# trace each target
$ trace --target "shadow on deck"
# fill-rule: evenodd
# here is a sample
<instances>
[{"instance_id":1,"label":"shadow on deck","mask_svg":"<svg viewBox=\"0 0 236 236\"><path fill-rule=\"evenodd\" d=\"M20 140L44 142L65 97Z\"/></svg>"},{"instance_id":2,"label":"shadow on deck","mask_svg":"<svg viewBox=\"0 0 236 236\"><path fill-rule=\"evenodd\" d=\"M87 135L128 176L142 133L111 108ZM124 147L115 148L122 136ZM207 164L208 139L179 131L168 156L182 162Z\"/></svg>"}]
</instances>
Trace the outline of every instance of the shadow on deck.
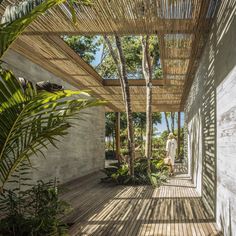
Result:
<instances>
[{"instance_id":1,"label":"shadow on deck","mask_svg":"<svg viewBox=\"0 0 236 236\"><path fill-rule=\"evenodd\" d=\"M213 235L217 235L213 216L208 211L204 206L200 197L186 174L183 174L182 166L176 176L172 178L164 185L159 188L153 188L150 186L117 186L99 183L102 174L96 173L81 180L74 181L68 184L62 198L70 203L74 209L66 219L66 222L74 222L69 231L71 235L109 235L134 236L138 235L159 236L171 235L176 236L189 236L193 235L198 236Z\"/></svg>"}]
</instances>

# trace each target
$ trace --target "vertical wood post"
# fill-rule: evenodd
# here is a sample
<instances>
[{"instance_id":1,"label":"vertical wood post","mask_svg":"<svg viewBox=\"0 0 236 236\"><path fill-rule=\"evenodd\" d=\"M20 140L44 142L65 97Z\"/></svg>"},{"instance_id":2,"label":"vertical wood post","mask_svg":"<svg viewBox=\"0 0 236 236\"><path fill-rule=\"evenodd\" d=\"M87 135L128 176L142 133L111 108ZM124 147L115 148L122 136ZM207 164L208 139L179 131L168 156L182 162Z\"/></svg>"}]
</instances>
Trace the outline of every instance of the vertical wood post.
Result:
<instances>
[{"instance_id":1,"label":"vertical wood post","mask_svg":"<svg viewBox=\"0 0 236 236\"><path fill-rule=\"evenodd\" d=\"M118 161L118 162L122 161L120 159L120 112L116 112L116 123L115 132L116 148L116 158Z\"/></svg>"},{"instance_id":2,"label":"vertical wood post","mask_svg":"<svg viewBox=\"0 0 236 236\"><path fill-rule=\"evenodd\" d=\"M181 143L180 136L181 122L181 114L182 113L178 112L178 157L180 160L180 141Z\"/></svg>"}]
</instances>

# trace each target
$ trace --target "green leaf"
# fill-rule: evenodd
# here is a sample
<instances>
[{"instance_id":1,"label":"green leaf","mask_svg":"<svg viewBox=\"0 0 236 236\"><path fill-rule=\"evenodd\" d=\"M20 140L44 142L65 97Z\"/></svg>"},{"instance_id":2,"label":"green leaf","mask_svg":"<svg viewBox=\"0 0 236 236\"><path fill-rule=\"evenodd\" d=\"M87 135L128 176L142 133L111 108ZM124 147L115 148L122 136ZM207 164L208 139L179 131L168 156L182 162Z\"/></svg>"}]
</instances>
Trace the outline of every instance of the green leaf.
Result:
<instances>
[{"instance_id":1,"label":"green leaf","mask_svg":"<svg viewBox=\"0 0 236 236\"><path fill-rule=\"evenodd\" d=\"M56 147L61 137L67 135L67 131L78 118L81 110L94 106L103 105L105 102L94 99L85 91L77 91L67 90L50 93L51 92L35 92L33 88L28 85L27 92L21 88L21 85L11 72L7 71L0 71L0 102L0 127L1 132L0 137L0 187L2 187L13 173L20 167L21 163L25 161L30 162L30 158L34 155L38 156L39 154L44 156L43 152L48 145L52 145Z\"/></svg>"},{"instance_id":2,"label":"green leaf","mask_svg":"<svg viewBox=\"0 0 236 236\"><path fill-rule=\"evenodd\" d=\"M44 13L49 9L54 6L59 4L65 2L65 0L26 0L28 1L23 1L18 4L19 5L8 6L6 9L4 14L2 18L2 22L0 26L0 58L2 57L4 53L9 47L25 29L25 28L33 22L36 18Z\"/></svg>"}]
</instances>

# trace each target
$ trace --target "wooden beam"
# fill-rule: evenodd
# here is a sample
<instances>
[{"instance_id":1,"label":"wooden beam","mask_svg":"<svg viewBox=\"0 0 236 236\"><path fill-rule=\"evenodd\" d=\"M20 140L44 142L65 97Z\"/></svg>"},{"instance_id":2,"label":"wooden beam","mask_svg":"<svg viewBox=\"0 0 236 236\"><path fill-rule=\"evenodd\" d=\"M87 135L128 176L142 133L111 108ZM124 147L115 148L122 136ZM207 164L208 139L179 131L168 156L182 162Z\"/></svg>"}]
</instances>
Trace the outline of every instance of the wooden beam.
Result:
<instances>
[{"instance_id":1,"label":"wooden beam","mask_svg":"<svg viewBox=\"0 0 236 236\"><path fill-rule=\"evenodd\" d=\"M116 117L116 122L115 133L116 149L116 158L120 164L121 161L120 156L120 112L117 112L115 113Z\"/></svg>"},{"instance_id":2,"label":"wooden beam","mask_svg":"<svg viewBox=\"0 0 236 236\"><path fill-rule=\"evenodd\" d=\"M77 66L81 68L84 72L88 73L89 75L93 77L93 79L97 81L101 86L103 80L101 76L94 70L94 68L87 63L64 42L59 36L53 35L46 35L48 36L44 36L44 39L49 42L52 43L57 50L62 52L63 54L67 55L67 59L76 62Z\"/></svg>"},{"instance_id":3,"label":"wooden beam","mask_svg":"<svg viewBox=\"0 0 236 236\"><path fill-rule=\"evenodd\" d=\"M177 105L163 104L153 104L152 106L153 112L182 112L184 111L184 107L180 105L176 104ZM146 112L145 106L143 104L139 106L139 102L138 104L132 104L133 113L134 112ZM120 109L112 109L108 108L107 111L120 112L125 112L125 108L123 104L122 105L122 106L116 104L116 103L110 102L113 104Z\"/></svg>"},{"instance_id":4,"label":"wooden beam","mask_svg":"<svg viewBox=\"0 0 236 236\"><path fill-rule=\"evenodd\" d=\"M184 81L180 80L173 80L155 79L157 80L152 80L152 86L166 86L164 85L173 86L182 86L184 83ZM143 79L131 79L127 82L129 82L129 86L146 86L145 80ZM117 79L104 79L103 81L103 85L106 86L120 86L120 81Z\"/></svg>"},{"instance_id":5,"label":"wooden beam","mask_svg":"<svg viewBox=\"0 0 236 236\"><path fill-rule=\"evenodd\" d=\"M168 99L164 99L160 98L161 99L157 99L153 100L153 105L164 105L162 104L171 105L178 105L178 107L181 103L181 100L179 99L172 100ZM140 98L141 99L131 97L132 103L133 104L145 105L144 106L145 108L146 101L145 103L145 98L144 96ZM106 99L112 103L121 102L122 102L120 97L120 99L115 99L111 97L106 97L108 98L104 98Z\"/></svg>"},{"instance_id":6,"label":"wooden beam","mask_svg":"<svg viewBox=\"0 0 236 236\"><path fill-rule=\"evenodd\" d=\"M49 61L43 59L45 58L40 58L35 52L32 47L30 47L23 41L22 41L20 37L13 45L12 50L20 54L28 59L56 76L66 82L70 84L76 88L80 90L83 89L87 89L87 87L85 86L77 80L72 77L64 71L58 67L56 67ZM120 109L112 104L113 103L107 103L106 106L113 110L120 111ZM93 90L91 94L92 95L100 99L104 99L100 94ZM47 78L43 78L41 79L45 79Z\"/></svg>"},{"instance_id":7,"label":"wooden beam","mask_svg":"<svg viewBox=\"0 0 236 236\"><path fill-rule=\"evenodd\" d=\"M33 23L23 34L30 35L40 35L44 34L51 35L55 34L60 35L112 35L116 34L121 36L126 35L140 35L153 34L158 35L163 34L176 34L180 33L185 34L191 34L195 32L197 27L203 32L209 32L208 23L209 19L205 19L205 24L200 24L198 27L198 22L194 19L162 19L158 17L154 18L152 16L152 21L151 21L145 17L141 19L124 19L127 15L116 19L108 18L99 15L92 19L87 19L83 17L83 19L77 18L78 25L71 27L71 19L62 19L61 16L57 16L57 11L53 16L54 19L44 19L45 23L45 26L41 23L40 27L34 27L38 26L37 22ZM60 18L61 26L55 21ZM100 19L107 19L106 22ZM50 21L50 25L48 21Z\"/></svg>"},{"instance_id":8,"label":"wooden beam","mask_svg":"<svg viewBox=\"0 0 236 236\"><path fill-rule=\"evenodd\" d=\"M115 31L117 30L111 31L112 30L105 31L107 32L97 30L87 31L78 30L76 31L69 31L65 30L63 31L59 30L52 32L54 31L49 31L45 30L39 31L25 31L22 35L32 36L51 35L61 36L62 35L69 35L71 36L76 35L74 36L81 35L85 36L104 35L112 36L117 35L121 36L134 35L138 35L157 34L177 34L181 32L183 34L192 34L196 31L193 29L185 29L181 30L181 31L177 29L155 30L144 32L140 30L134 31L123 30ZM207 33L209 32L209 29L205 29L204 32Z\"/></svg>"}]
</instances>

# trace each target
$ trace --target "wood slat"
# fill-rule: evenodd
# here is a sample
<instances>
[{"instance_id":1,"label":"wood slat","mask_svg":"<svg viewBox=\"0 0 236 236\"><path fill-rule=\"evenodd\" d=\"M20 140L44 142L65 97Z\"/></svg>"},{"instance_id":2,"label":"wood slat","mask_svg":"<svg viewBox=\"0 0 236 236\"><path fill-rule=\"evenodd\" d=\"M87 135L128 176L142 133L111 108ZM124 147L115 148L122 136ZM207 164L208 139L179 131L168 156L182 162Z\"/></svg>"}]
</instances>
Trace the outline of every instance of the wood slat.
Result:
<instances>
[{"instance_id":1,"label":"wood slat","mask_svg":"<svg viewBox=\"0 0 236 236\"><path fill-rule=\"evenodd\" d=\"M153 188L150 186L117 186L99 183L99 179L102 175L98 173L91 175L83 180L74 181L63 187L67 190L61 195L61 198L71 203L74 210L64 220L73 224L69 230L70 235L107 235L111 236L120 235L129 235L133 236L140 235L146 236L157 235L189 236L194 235L199 236L218 235L215 225L214 218L208 210L204 206L201 197L195 189L186 173L186 167L181 165L177 165L176 176L168 180L168 182L159 188Z\"/></svg>"},{"instance_id":2,"label":"wood slat","mask_svg":"<svg viewBox=\"0 0 236 236\"><path fill-rule=\"evenodd\" d=\"M163 72L163 78L160 80L153 80L153 111L183 111L184 105L192 83L217 7L217 1L211 0L155 0L151 1L129 0L96 0L92 6L88 7L75 5L77 21L77 24L72 24L70 14L67 3L61 5L53 8L38 18L14 44L13 49L24 56L68 82L77 88L82 88L91 90L93 95L109 101L106 109L113 111L124 111L124 103L123 103L118 80L105 80L89 65L82 60L60 37L64 35L95 35L99 34L136 35L153 34L158 36L160 47L161 64ZM145 95L145 80L129 80L131 96L135 98L131 102L133 112L145 111L146 105L143 98ZM5 0L0 6L0 12L2 15L7 5L17 2L19 0ZM181 94L181 99L172 95L174 94Z\"/></svg>"}]
</instances>

